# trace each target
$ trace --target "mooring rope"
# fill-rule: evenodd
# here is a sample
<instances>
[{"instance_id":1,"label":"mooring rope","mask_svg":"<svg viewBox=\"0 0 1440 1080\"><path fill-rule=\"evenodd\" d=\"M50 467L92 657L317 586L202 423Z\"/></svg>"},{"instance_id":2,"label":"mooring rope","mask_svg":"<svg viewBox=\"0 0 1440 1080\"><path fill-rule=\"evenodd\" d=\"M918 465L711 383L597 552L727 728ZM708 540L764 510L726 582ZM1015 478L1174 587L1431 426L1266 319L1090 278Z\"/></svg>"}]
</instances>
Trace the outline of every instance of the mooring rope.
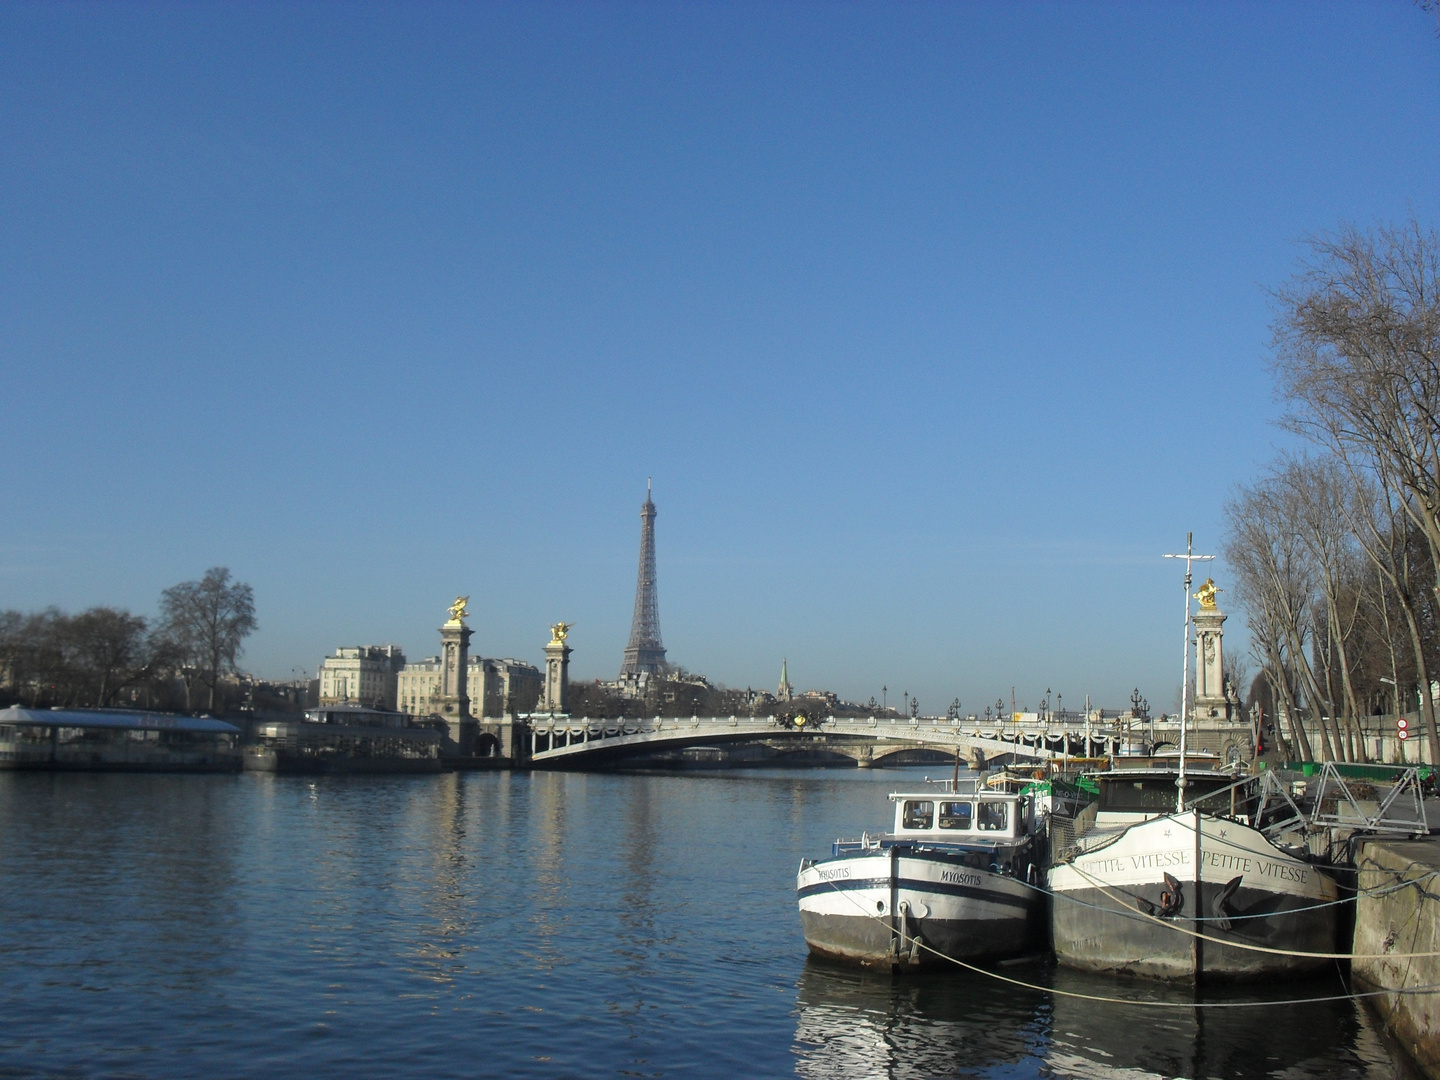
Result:
<instances>
[{"instance_id":1,"label":"mooring rope","mask_svg":"<svg viewBox=\"0 0 1440 1080\"><path fill-rule=\"evenodd\" d=\"M1306 906L1268 913L1245 914L1225 916L1204 916L1190 917L1189 922L1217 922L1227 918L1230 922L1246 920L1273 918L1284 915L1293 915L1351 903L1356 897L1363 896L1369 898L1382 897L1420 883L1439 874L1440 870L1431 871L1414 879L1400 880L1393 884L1366 890L1357 890L1355 898L1349 896ZM1090 909L1137 919L1141 918L1141 913L1128 907L1118 910L1113 907L1095 904L1018 878L1012 879L1026 888L1057 899L1062 899L1069 903Z\"/></svg>"},{"instance_id":2,"label":"mooring rope","mask_svg":"<svg viewBox=\"0 0 1440 1080\"><path fill-rule=\"evenodd\" d=\"M1440 957L1440 951L1370 954L1342 952L1315 952L1280 949L1214 937L1142 911L1135 911L1141 918L1169 928L1182 934L1228 947L1274 955L1315 959L1360 960L1379 960ZM1122 897L1110 891L1105 884L1083 870L1073 862L1067 865L1095 886L1100 892L1121 904L1127 913L1131 909Z\"/></svg>"},{"instance_id":3,"label":"mooring rope","mask_svg":"<svg viewBox=\"0 0 1440 1080\"><path fill-rule=\"evenodd\" d=\"M1402 989L1382 989L1333 995L1270 1001L1218 1002L1177 1002L1113 997L1064 990L1009 977L948 955L932 947L919 938L910 938L914 945L946 961L965 969L1017 987L1069 998L1095 1002L1146 1007L1191 1009L1204 1008L1257 1008L1343 1001L1394 994L1412 994L1433 993L1440 989L1440 983ZM893 932L894 928L883 918L868 911L853 897L830 881L833 889L858 908L862 916L880 923Z\"/></svg>"}]
</instances>

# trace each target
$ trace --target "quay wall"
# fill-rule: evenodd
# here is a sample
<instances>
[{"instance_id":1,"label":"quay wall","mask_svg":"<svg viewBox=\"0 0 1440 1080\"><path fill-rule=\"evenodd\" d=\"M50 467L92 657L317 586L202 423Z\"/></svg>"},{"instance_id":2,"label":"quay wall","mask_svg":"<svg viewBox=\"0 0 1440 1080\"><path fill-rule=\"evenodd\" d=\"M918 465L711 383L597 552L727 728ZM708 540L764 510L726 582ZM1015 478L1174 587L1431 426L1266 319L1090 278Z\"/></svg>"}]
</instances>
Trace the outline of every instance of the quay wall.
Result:
<instances>
[{"instance_id":1,"label":"quay wall","mask_svg":"<svg viewBox=\"0 0 1440 1080\"><path fill-rule=\"evenodd\" d=\"M1363 843L1356 854L1359 894L1356 905L1353 953L1385 956L1381 959L1355 959L1351 968L1356 990L1409 989L1440 984L1440 957L1416 957L1409 954L1440 951L1440 836L1419 840L1370 840ZM1385 1027L1428 1077L1440 1079L1440 992L1390 994L1365 999L1384 1021Z\"/></svg>"}]
</instances>

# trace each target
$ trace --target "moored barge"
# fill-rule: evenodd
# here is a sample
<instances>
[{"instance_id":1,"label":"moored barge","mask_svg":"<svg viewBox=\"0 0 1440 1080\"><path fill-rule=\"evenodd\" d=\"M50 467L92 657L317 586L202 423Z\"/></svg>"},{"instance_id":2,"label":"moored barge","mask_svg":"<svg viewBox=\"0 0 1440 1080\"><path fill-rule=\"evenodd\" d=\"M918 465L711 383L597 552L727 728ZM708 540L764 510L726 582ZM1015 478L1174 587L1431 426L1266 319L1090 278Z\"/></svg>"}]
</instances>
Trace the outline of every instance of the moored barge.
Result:
<instances>
[{"instance_id":1,"label":"moored barge","mask_svg":"<svg viewBox=\"0 0 1440 1080\"><path fill-rule=\"evenodd\" d=\"M1044 894L1034 884L1038 879L1031 803L1027 796L980 790L962 793L952 784L942 791L890 794L895 814L893 832L834 842L831 858L803 861L796 878L800 918L807 945L815 955L891 969L935 966L953 960L1022 954L1043 930Z\"/></svg>"},{"instance_id":2,"label":"moored barge","mask_svg":"<svg viewBox=\"0 0 1440 1080\"><path fill-rule=\"evenodd\" d=\"M410 726L404 714L356 706L331 706L308 710L303 721L278 721L259 723L254 730L252 744L245 747L244 766L247 771L298 774L432 773L441 771L442 735L434 729Z\"/></svg>"},{"instance_id":3,"label":"moored barge","mask_svg":"<svg viewBox=\"0 0 1440 1080\"><path fill-rule=\"evenodd\" d=\"M1125 973L1185 982L1213 979L1237 981L1296 975L1333 964L1324 954L1335 951L1338 887L1301 849L1283 849L1247 820L1254 803L1244 793L1245 782L1224 771L1194 767L1183 774L1184 789L1177 789L1178 768L1152 760L1139 767L1113 769L1097 775L1100 793L1093 825L1076 837L1074 847L1047 872L1053 899L1052 926L1054 951L1060 963L1082 970ZM1184 790L1187 809L1177 809L1177 790Z\"/></svg>"}]
</instances>

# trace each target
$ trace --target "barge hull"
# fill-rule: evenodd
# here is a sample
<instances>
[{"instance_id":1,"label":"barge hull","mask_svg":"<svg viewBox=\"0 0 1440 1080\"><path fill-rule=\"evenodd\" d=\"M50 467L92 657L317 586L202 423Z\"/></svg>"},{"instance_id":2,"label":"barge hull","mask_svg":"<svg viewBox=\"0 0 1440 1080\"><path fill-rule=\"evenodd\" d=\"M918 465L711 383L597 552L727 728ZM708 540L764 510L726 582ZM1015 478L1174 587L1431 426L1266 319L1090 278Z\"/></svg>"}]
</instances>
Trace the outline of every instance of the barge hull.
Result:
<instances>
[{"instance_id":1,"label":"barge hull","mask_svg":"<svg viewBox=\"0 0 1440 1080\"><path fill-rule=\"evenodd\" d=\"M946 957L969 960L1020 954L1026 950L1033 934L1025 921L1011 918L987 919L968 919L910 918L905 938L907 959L909 954L908 942L917 938L926 948L916 949L914 966L925 967L947 966ZM809 951L819 956L870 966L889 966L897 960L891 944L900 937L886 919L801 911L801 924Z\"/></svg>"},{"instance_id":2,"label":"barge hull","mask_svg":"<svg viewBox=\"0 0 1440 1080\"><path fill-rule=\"evenodd\" d=\"M1047 872L1052 899L1053 948L1060 963L1086 971L1117 972L1184 982L1201 980L1246 981L1302 974L1330 967L1332 960L1307 954L1335 952L1338 886L1316 867L1275 846L1263 834L1241 822L1190 811L1141 820L1112 832L1103 826L1079 838L1083 849ZM1223 940L1263 948L1234 948ZM1194 933L1221 940L1198 940Z\"/></svg>"},{"instance_id":3,"label":"barge hull","mask_svg":"<svg viewBox=\"0 0 1440 1080\"><path fill-rule=\"evenodd\" d=\"M976 959L1023 953L1042 931L1043 894L1012 877L970 866L961 855L929 851L843 857L812 864L801 872L798 885L801 924L807 945L814 954L870 965L929 966L946 963L945 958ZM912 946L917 938L924 947Z\"/></svg>"},{"instance_id":4,"label":"barge hull","mask_svg":"<svg viewBox=\"0 0 1440 1080\"><path fill-rule=\"evenodd\" d=\"M1231 906L1239 912L1266 913L1266 917L1233 921L1231 931L1222 930L1211 920L1197 922L1185 916L1157 924L1136 911L1121 909L1115 900L1097 888L1055 893L1052 922L1056 957L1064 965L1086 971L1127 974L1178 981L1195 981L1197 955L1202 979L1248 981L1305 974L1332 966L1330 959L1270 953L1230 947L1212 940L1199 941L1181 929L1291 953L1333 952L1335 946L1336 922L1335 907L1318 907L1308 898L1240 888L1234 895ZM1224 886L1204 881L1201 890L1201 910L1209 911ZM1164 889L1164 881L1158 881L1147 891L1151 896ZM1187 881L1183 886L1188 893L1195 885Z\"/></svg>"},{"instance_id":5,"label":"barge hull","mask_svg":"<svg viewBox=\"0 0 1440 1080\"><path fill-rule=\"evenodd\" d=\"M307 754L260 748L247 748L244 760L244 771L272 773L284 775L328 775L438 773L443 768L440 758L362 757Z\"/></svg>"}]
</instances>

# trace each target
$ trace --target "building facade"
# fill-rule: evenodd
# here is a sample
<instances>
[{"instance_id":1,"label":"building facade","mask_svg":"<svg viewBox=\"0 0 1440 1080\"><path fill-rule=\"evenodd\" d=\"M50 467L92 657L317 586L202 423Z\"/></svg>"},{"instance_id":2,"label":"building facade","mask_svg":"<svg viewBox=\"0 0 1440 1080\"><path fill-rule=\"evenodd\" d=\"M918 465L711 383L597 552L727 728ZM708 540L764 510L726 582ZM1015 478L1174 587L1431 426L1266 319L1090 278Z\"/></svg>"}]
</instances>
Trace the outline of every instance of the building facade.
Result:
<instances>
[{"instance_id":1,"label":"building facade","mask_svg":"<svg viewBox=\"0 0 1440 1080\"><path fill-rule=\"evenodd\" d=\"M471 714L477 718L499 718L507 713L530 712L537 708L542 688L542 674L534 665L512 659L485 659L471 655L467 662L466 681ZM437 655L405 666L397 675L397 708L416 718L439 714L442 688L442 663Z\"/></svg>"},{"instance_id":2,"label":"building facade","mask_svg":"<svg viewBox=\"0 0 1440 1080\"><path fill-rule=\"evenodd\" d=\"M510 658L498 659L483 660L482 682L473 684L477 689L472 690L472 700L483 702L483 711L480 715L486 718L498 718L508 714L534 712L538 707L544 680L537 666Z\"/></svg>"},{"instance_id":3,"label":"building facade","mask_svg":"<svg viewBox=\"0 0 1440 1080\"><path fill-rule=\"evenodd\" d=\"M439 713L441 688L441 659L436 655L406 665L397 675L397 710L413 717L421 717ZM473 672L479 658L471 658L467 675L467 682L475 677Z\"/></svg>"},{"instance_id":4,"label":"building facade","mask_svg":"<svg viewBox=\"0 0 1440 1080\"><path fill-rule=\"evenodd\" d=\"M403 651L395 645L340 647L333 656L323 659L319 671L319 705L357 704L374 708L394 710L397 705L399 672L407 665Z\"/></svg>"}]
</instances>

